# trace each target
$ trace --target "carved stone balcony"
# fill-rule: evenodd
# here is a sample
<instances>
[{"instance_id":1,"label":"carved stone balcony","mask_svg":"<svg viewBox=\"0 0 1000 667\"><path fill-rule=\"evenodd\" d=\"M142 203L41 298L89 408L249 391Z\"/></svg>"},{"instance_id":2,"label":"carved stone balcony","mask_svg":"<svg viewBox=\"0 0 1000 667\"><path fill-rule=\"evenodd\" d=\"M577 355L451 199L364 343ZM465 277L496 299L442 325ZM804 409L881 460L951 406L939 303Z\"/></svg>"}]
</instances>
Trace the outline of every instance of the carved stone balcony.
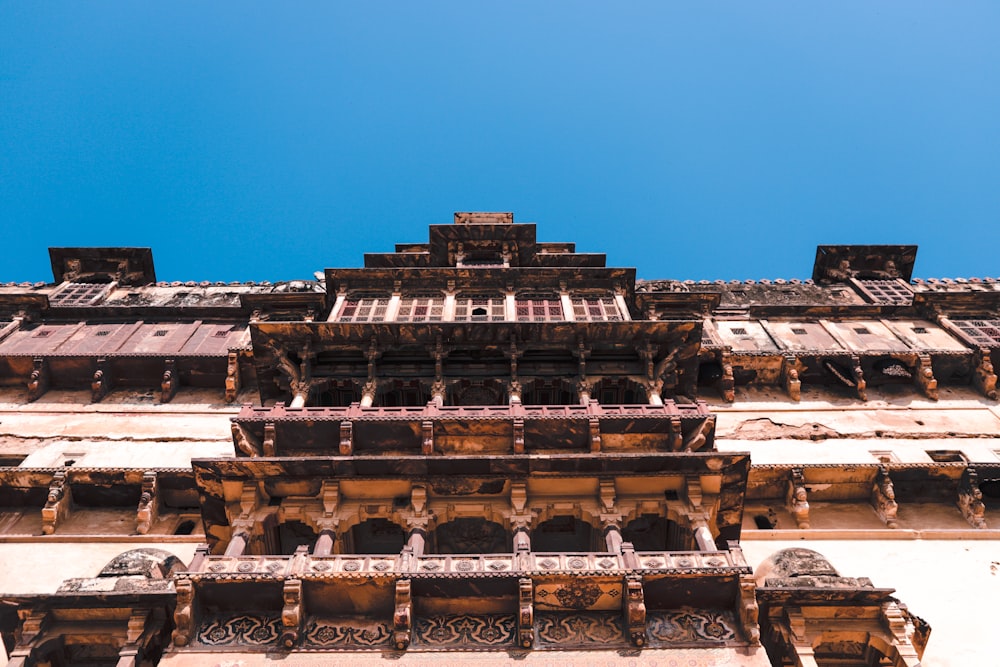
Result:
<instances>
[{"instance_id":1,"label":"carved stone balcony","mask_svg":"<svg viewBox=\"0 0 1000 667\"><path fill-rule=\"evenodd\" d=\"M434 403L413 407L363 407L356 403L348 407L290 408L280 403L267 409L246 405L232 421L238 456L302 456L392 453L451 454L475 452L523 454L538 451L598 452L603 451L712 451L715 419L703 402L680 405L668 400L664 405L602 405L594 401L584 405L550 405L439 406Z\"/></svg>"},{"instance_id":2,"label":"carved stone balcony","mask_svg":"<svg viewBox=\"0 0 1000 667\"><path fill-rule=\"evenodd\" d=\"M490 554L401 556L393 554L379 555L346 555L315 556L308 554L235 556L207 555L193 563L190 575L195 578L225 580L280 580L291 577L307 577L323 579L366 578L374 577L415 578L540 577L555 575L613 575L620 577L627 574L658 575L668 574L705 575L741 573L746 567L741 558L728 551L656 552L629 552L629 556L609 552L551 553L534 552Z\"/></svg>"}]
</instances>

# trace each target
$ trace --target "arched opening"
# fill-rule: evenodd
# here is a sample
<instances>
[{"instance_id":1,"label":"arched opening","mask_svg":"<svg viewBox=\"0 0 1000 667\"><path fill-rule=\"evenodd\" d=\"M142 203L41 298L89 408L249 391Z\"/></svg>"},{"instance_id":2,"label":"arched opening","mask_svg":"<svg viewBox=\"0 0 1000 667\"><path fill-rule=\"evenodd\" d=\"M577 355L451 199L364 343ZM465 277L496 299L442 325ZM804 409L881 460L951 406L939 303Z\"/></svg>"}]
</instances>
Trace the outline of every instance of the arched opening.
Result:
<instances>
[{"instance_id":1,"label":"arched opening","mask_svg":"<svg viewBox=\"0 0 1000 667\"><path fill-rule=\"evenodd\" d=\"M390 384L380 387L376 403L379 406L387 407L416 406L424 406L430 399L430 395L425 386L420 381L414 380L412 381L395 381Z\"/></svg>"},{"instance_id":2,"label":"arched opening","mask_svg":"<svg viewBox=\"0 0 1000 667\"><path fill-rule=\"evenodd\" d=\"M357 554L395 554L401 551L405 543L406 537L402 527L386 519L380 518L374 518L362 522L352 527L350 533L351 539L350 552Z\"/></svg>"},{"instance_id":3,"label":"arched opening","mask_svg":"<svg viewBox=\"0 0 1000 667\"><path fill-rule=\"evenodd\" d=\"M441 554L471 554L512 552L512 542L511 537L501 524L481 518L457 518L449 522L439 525L434 533L435 552Z\"/></svg>"},{"instance_id":4,"label":"arched opening","mask_svg":"<svg viewBox=\"0 0 1000 667\"><path fill-rule=\"evenodd\" d=\"M304 545L311 548L318 536L316 532L309 526L301 522L295 520L283 522L277 526L278 552L283 555L290 555L294 553L299 546Z\"/></svg>"},{"instance_id":5,"label":"arched opening","mask_svg":"<svg viewBox=\"0 0 1000 667\"><path fill-rule=\"evenodd\" d=\"M319 407L346 407L355 402L359 402L361 398L360 387L357 383L349 381L331 381L326 384L313 389L309 399L309 405Z\"/></svg>"},{"instance_id":6,"label":"arched opening","mask_svg":"<svg viewBox=\"0 0 1000 667\"><path fill-rule=\"evenodd\" d=\"M526 405L571 405L579 403L576 391L569 383L563 380L543 380L539 379L525 383L522 395L522 403Z\"/></svg>"},{"instance_id":7,"label":"arched opening","mask_svg":"<svg viewBox=\"0 0 1000 667\"><path fill-rule=\"evenodd\" d=\"M492 380L485 380L475 381L463 380L449 387L449 404L460 406L477 406L500 405L506 403L506 391L498 381Z\"/></svg>"},{"instance_id":8,"label":"arched opening","mask_svg":"<svg viewBox=\"0 0 1000 667\"><path fill-rule=\"evenodd\" d=\"M594 385L591 396L601 404L612 405L634 405L647 403L647 395L645 389L639 384L626 378L611 379L605 378Z\"/></svg>"},{"instance_id":9,"label":"arched opening","mask_svg":"<svg viewBox=\"0 0 1000 667\"><path fill-rule=\"evenodd\" d=\"M667 519L654 514L645 514L628 523L622 532L622 536L625 541L632 543L636 551L663 551L668 550L667 541Z\"/></svg>"},{"instance_id":10,"label":"arched opening","mask_svg":"<svg viewBox=\"0 0 1000 667\"><path fill-rule=\"evenodd\" d=\"M541 523L531 531L531 545L533 551L542 552L585 552L593 550L593 531L591 525L570 515L560 515Z\"/></svg>"}]
</instances>

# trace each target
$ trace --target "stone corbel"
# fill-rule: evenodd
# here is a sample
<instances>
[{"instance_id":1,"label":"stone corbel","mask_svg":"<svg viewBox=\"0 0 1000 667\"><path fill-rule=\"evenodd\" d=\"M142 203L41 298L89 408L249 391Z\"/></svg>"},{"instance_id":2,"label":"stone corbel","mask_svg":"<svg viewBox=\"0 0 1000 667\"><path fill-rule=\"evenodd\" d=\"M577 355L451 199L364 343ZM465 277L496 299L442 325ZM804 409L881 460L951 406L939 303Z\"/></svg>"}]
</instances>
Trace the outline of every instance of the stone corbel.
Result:
<instances>
[{"instance_id":1,"label":"stone corbel","mask_svg":"<svg viewBox=\"0 0 1000 667\"><path fill-rule=\"evenodd\" d=\"M8 667L25 667L30 664L34 664L31 659L31 652L44 636L44 632L49 624L49 612L29 609L19 609L17 613L19 624L15 631L16 644L9 657Z\"/></svg>"},{"instance_id":2,"label":"stone corbel","mask_svg":"<svg viewBox=\"0 0 1000 667\"><path fill-rule=\"evenodd\" d=\"M683 430L682 432L683 422L678 416L669 417L668 426L668 447L670 452L680 452L684 447Z\"/></svg>"},{"instance_id":3,"label":"stone corbel","mask_svg":"<svg viewBox=\"0 0 1000 667\"><path fill-rule=\"evenodd\" d=\"M264 432L262 444L262 455L266 457L272 457L276 455L276 427L274 422L269 421L264 423Z\"/></svg>"},{"instance_id":4,"label":"stone corbel","mask_svg":"<svg viewBox=\"0 0 1000 667\"><path fill-rule=\"evenodd\" d=\"M301 626L304 616L303 609L302 582L298 579L289 579L284 582L283 591L283 601L284 605L281 613L282 633L279 641L286 648L290 649L297 643L301 630Z\"/></svg>"},{"instance_id":5,"label":"stone corbel","mask_svg":"<svg viewBox=\"0 0 1000 667\"><path fill-rule=\"evenodd\" d=\"M161 403L166 403L170 402L178 390L180 379L176 361L168 358L165 362L165 366L163 374L161 378L161 395L160 399Z\"/></svg>"},{"instance_id":6,"label":"stone corbel","mask_svg":"<svg viewBox=\"0 0 1000 667\"><path fill-rule=\"evenodd\" d=\"M97 367L93 375L91 383L91 402L97 403L106 396L112 388L113 382L110 363L104 358L97 359Z\"/></svg>"},{"instance_id":7,"label":"stone corbel","mask_svg":"<svg viewBox=\"0 0 1000 667\"><path fill-rule=\"evenodd\" d=\"M175 627L172 634L172 641L175 646L186 646L190 641L194 633L194 622L193 601L194 591L192 579L181 576L175 580L176 606L174 613L174 623Z\"/></svg>"},{"instance_id":8,"label":"stone corbel","mask_svg":"<svg viewBox=\"0 0 1000 667\"><path fill-rule=\"evenodd\" d=\"M67 480L65 470L56 472L50 484L46 503L41 510L42 522L42 533L48 535L53 534L58 524L62 522L69 514L72 502L72 492Z\"/></svg>"},{"instance_id":9,"label":"stone corbel","mask_svg":"<svg viewBox=\"0 0 1000 667\"><path fill-rule=\"evenodd\" d=\"M894 488L889 473L888 467L880 464L873 486L871 496L871 503L876 513L888 528L894 529L898 527L897 517L898 505L895 499Z\"/></svg>"},{"instance_id":10,"label":"stone corbel","mask_svg":"<svg viewBox=\"0 0 1000 667\"><path fill-rule=\"evenodd\" d=\"M644 601L644 595L641 576L633 575L625 577L623 589L623 608L624 623L631 643L638 648L646 644L646 607Z\"/></svg>"},{"instance_id":11,"label":"stone corbel","mask_svg":"<svg viewBox=\"0 0 1000 667\"><path fill-rule=\"evenodd\" d=\"M424 456L431 456L434 452L434 429L433 431L434 422L430 420L424 420L422 423L422 447L421 451Z\"/></svg>"},{"instance_id":12,"label":"stone corbel","mask_svg":"<svg viewBox=\"0 0 1000 667\"><path fill-rule=\"evenodd\" d=\"M260 456L262 452L262 446L256 436L241 425L236 423L232 423L231 427L234 443L238 451L251 458Z\"/></svg>"},{"instance_id":13,"label":"stone corbel","mask_svg":"<svg viewBox=\"0 0 1000 667\"><path fill-rule=\"evenodd\" d=\"M340 427L339 452L341 456L349 456L353 455L353 422L346 420L341 422Z\"/></svg>"},{"instance_id":14,"label":"stone corbel","mask_svg":"<svg viewBox=\"0 0 1000 667\"><path fill-rule=\"evenodd\" d=\"M404 650L409 646L412 632L412 616L411 583L409 579L401 579L396 581L395 590L395 600L393 620L393 644L397 650Z\"/></svg>"},{"instance_id":15,"label":"stone corbel","mask_svg":"<svg viewBox=\"0 0 1000 667\"><path fill-rule=\"evenodd\" d=\"M700 451L706 444L709 436L713 430L715 417L713 416L708 416L701 421L683 441L683 451L687 452ZM678 423L681 420L677 419ZM677 431L680 432L680 427Z\"/></svg>"},{"instance_id":16,"label":"stone corbel","mask_svg":"<svg viewBox=\"0 0 1000 667\"><path fill-rule=\"evenodd\" d=\"M48 361L43 358L35 358L33 361L33 369L31 373L27 384L28 392L28 401L32 402L38 399L48 390L50 381L50 374Z\"/></svg>"},{"instance_id":17,"label":"stone corbel","mask_svg":"<svg viewBox=\"0 0 1000 667\"><path fill-rule=\"evenodd\" d=\"M810 509L807 496L807 490L805 485L803 468L792 468L786 491L786 506L795 521L799 529L808 529L810 525L809 513Z\"/></svg>"},{"instance_id":18,"label":"stone corbel","mask_svg":"<svg viewBox=\"0 0 1000 667\"><path fill-rule=\"evenodd\" d=\"M513 420L513 450L515 454L525 454L525 442L524 419L520 417L515 417Z\"/></svg>"},{"instance_id":19,"label":"stone corbel","mask_svg":"<svg viewBox=\"0 0 1000 667\"><path fill-rule=\"evenodd\" d=\"M801 381L799 378L799 374L804 368L801 362L795 357L791 355L787 355L783 358L782 369L782 374L783 382L786 392L791 400L795 401L799 401L801 397Z\"/></svg>"},{"instance_id":20,"label":"stone corbel","mask_svg":"<svg viewBox=\"0 0 1000 667\"><path fill-rule=\"evenodd\" d=\"M987 529L985 518L985 505L982 499L982 493L980 489L977 471L972 467L967 467L959 483L957 504L967 522L976 529Z\"/></svg>"},{"instance_id":21,"label":"stone corbel","mask_svg":"<svg viewBox=\"0 0 1000 667\"><path fill-rule=\"evenodd\" d=\"M225 401L228 403L234 403L241 388L241 377L238 358L239 356L237 352L231 352L228 354L227 369L227 373L225 381Z\"/></svg>"},{"instance_id":22,"label":"stone corbel","mask_svg":"<svg viewBox=\"0 0 1000 667\"><path fill-rule=\"evenodd\" d=\"M759 608L756 599L756 583L753 574L740 575L740 589L739 614L743 632L748 641L754 646L760 645Z\"/></svg>"},{"instance_id":23,"label":"stone corbel","mask_svg":"<svg viewBox=\"0 0 1000 667\"><path fill-rule=\"evenodd\" d=\"M928 353L921 353L917 355L916 371L914 381L924 395L930 400L937 401L939 396L938 387L938 382L933 374L932 359Z\"/></svg>"},{"instance_id":24,"label":"stone corbel","mask_svg":"<svg viewBox=\"0 0 1000 667\"><path fill-rule=\"evenodd\" d=\"M979 351L979 356L978 363L973 376L973 382L975 386L983 395L991 400L997 400L998 396L997 385L997 376L994 371L990 349L982 347Z\"/></svg>"},{"instance_id":25,"label":"stone corbel","mask_svg":"<svg viewBox=\"0 0 1000 667\"><path fill-rule=\"evenodd\" d=\"M867 401L867 385L861 365L860 357L852 356L851 360L852 366L852 373L854 377L856 391L859 398L863 401Z\"/></svg>"},{"instance_id":26,"label":"stone corbel","mask_svg":"<svg viewBox=\"0 0 1000 667\"><path fill-rule=\"evenodd\" d=\"M378 385L376 379L370 379L363 384L361 391L361 396L360 407L369 407L373 406L377 393L377 389Z\"/></svg>"},{"instance_id":27,"label":"stone corbel","mask_svg":"<svg viewBox=\"0 0 1000 667\"><path fill-rule=\"evenodd\" d=\"M735 383L733 367L731 356L728 349L720 352L720 359L721 375L717 383L719 394L724 401L732 404L735 400Z\"/></svg>"},{"instance_id":28,"label":"stone corbel","mask_svg":"<svg viewBox=\"0 0 1000 667\"><path fill-rule=\"evenodd\" d=\"M534 620L533 597L533 584L531 578L521 578L518 583L519 599L518 626L518 643L521 648L526 649L532 648L534 641Z\"/></svg>"},{"instance_id":29,"label":"stone corbel","mask_svg":"<svg viewBox=\"0 0 1000 667\"><path fill-rule=\"evenodd\" d=\"M590 441L590 449L591 453L599 453L601 450L602 442L599 419L595 416L591 416L588 421Z\"/></svg>"},{"instance_id":30,"label":"stone corbel","mask_svg":"<svg viewBox=\"0 0 1000 667\"><path fill-rule=\"evenodd\" d=\"M151 527L158 517L157 476L156 472L150 471L143 473L141 494L137 509L136 522L136 529L139 534L147 534Z\"/></svg>"}]
</instances>

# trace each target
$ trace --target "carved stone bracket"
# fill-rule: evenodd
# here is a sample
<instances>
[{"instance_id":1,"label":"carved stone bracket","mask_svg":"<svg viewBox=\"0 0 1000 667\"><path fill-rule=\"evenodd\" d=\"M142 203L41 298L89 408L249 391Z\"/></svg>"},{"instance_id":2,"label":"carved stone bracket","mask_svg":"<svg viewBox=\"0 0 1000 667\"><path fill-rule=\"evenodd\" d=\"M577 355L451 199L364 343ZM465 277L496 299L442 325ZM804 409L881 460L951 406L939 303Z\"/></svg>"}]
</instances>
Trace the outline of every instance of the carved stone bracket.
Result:
<instances>
[{"instance_id":1,"label":"carved stone bracket","mask_svg":"<svg viewBox=\"0 0 1000 667\"><path fill-rule=\"evenodd\" d=\"M682 428L682 420L678 417L670 417L668 424L668 443L670 451L677 452L681 451L684 447Z\"/></svg>"},{"instance_id":2,"label":"carved stone bracket","mask_svg":"<svg viewBox=\"0 0 1000 667\"><path fill-rule=\"evenodd\" d=\"M161 395L160 399L161 403L169 403L175 395L179 387L180 379L176 361L168 358L165 362L165 366L163 374L161 378Z\"/></svg>"},{"instance_id":3,"label":"carved stone bracket","mask_svg":"<svg viewBox=\"0 0 1000 667\"><path fill-rule=\"evenodd\" d=\"M700 451L706 445L708 437L714 424L714 418L704 418L683 441L683 451L687 452ZM672 418L671 427L673 429L673 421L678 422L677 434L680 432L680 420L676 418Z\"/></svg>"},{"instance_id":4,"label":"carved stone bracket","mask_svg":"<svg viewBox=\"0 0 1000 667\"><path fill-rule=\"evenodd\" d=\"M740 584L739 615L744 634L751 645L757 646L760 644L759 609L756 597L756 583L752 574L740 575Z\"/></svg>"},{"instance_id":5,"label":"carved stone bracket","mask_svg":"<svg viewBox=\"0 0 1000 667\"><path fill-rule=\"evenodd\" d=\"M995 374L991 356L991 351L987 348L980 348L979 354L978 364L974 372L973 378L973 382L977 389L986 397L992 400L997 400L998 396L997 385L997 375Z\"/></svg>"},{"instance_id":6,"label":"carved stone bracket","mask_svg":"<svg viewBox=\"0 0 1000 667\"><path fill-rule=\"evenodd\" d=\"M525 454L525 440L524 419L519 417L513 418L513 450L515 454Z\"/></svg>"},{"instance_id":7,"label":"carved stone bracket","mask_svg":"<svg viewBox=\"0 0 1000 667\"><path fill-rule=\"evenodd\" d=\"M97 360L97 367L93 375L91 383L91 401L95 403L103 399L109 392L113 385L113 381L110 364L104 357Z\"/></svg>"},{"instance_id":8,"label":"carved stone bracket","mask_svg":"<svg viewBox=\"0 0 1000 667\"><path fill-rule=\"evenodd\" d=\"M803 370L802 363L794 356L788 355L784 357L781 371L784 385L786 392L791 400L799 401L801 397L801 381L798 374Z\"/></svg>"},{"instance_id":9,"label":"carved stone bracket","mask_svg":"<svg viewBox=\"0 0 1000 667\"><path fill-rule=\"evenodd\" d=\"M979 487L978 473L975 468L970 466L965 470L959 483L957 504L967 522L976 529L984 529L988 527L985 518L985 505L982 499L982 492Z\"/></svg>"},{"instance_id":10,"label":"carved stone bracket","mask_svg":"<svg viewBox=\"0 0 1000 667\"><path fill-rule=\"evenodd\" d=\"M237 423L231 423L231 429L235 446L237 450L249 457L253 458L261 455L262 451L262 446L255 435Z\"/></svg>"},{"instance_id":11,"label":"carved stone bracket","mask_svg":"<svg viewBox=\"0 0 1000 667\"><path fill-rule=\"evenodd\" d=\"M241 377L238 358L238 353L234 352L228 353L227 369L227 373L225 381L225 401L228 403L234 403L241 388Z\"/></svg>"},{"instance_id":12,"label":"carved stone bracket","mask_svg":"<svg viewBox=\"0 0 1000 667\"><path fill-rule=\"evenodd\" d=\"M426 420L422 422L422 454L426 456L432 455L434 452L434 436L433 421Z\"/></svg>"},{"instance_id":13,"label":"carved stone bracket","mask_svg":"<svg viewBox=\"0 0 1000 667\"><path fill-rule=\"evenodd\" d=\"M595 417L589 417L590 453L597 453L601 451L602 444L599 420Z\"/></svg>"},{"instance_id":14,"label":"carved stone bracket","mask_svg":"<svg viewBox=\"0 0 1000 667\"><path fill-rule=\"evenodd\" d=\"M898 525L897 518L898 505L895 499L893 483L889 475L888 467L880 464L873 486L871 496L871 503L876 513L888 528L896 529Z\"/></svg>"},{"instance_id":15,"label":"carved stone bracket","mask_svg":"<svg viewBox=\"0 0 1000 667\"><path fill-rule=\"evenodd\" d=\"M534 619L533 596L533 584L531 578L521 578L518 583L519 599L518 624L518 643L521 648L526 649L532 648L534 641Z\"/></svg>"},{"instance_id":16,"label":"carved stone bracket","mask_svg":"<svg viewBox=\"0 0 1000 667\"><path fill-rule=\"evenodd\" d=\"M399 579L395 585L395 601L393 619L393 644L397 650L405 650L410 644L412 633L412 616L411 583L409 579Z\"/></svg>"},{"instance_id":17,"label":"carved stone bracket","mask_svg":"<svg viewBox=\"0 0 1000 667\"><path fill-rule=\"evenodd\" d=\"M194 589L191 579L184 577L180 577L175 580L176 604L174 615L174 628L172 635L173 644L177 646L186 646L190 641L194 632L194 618L193 605Z\"/></svg>"},{"instance_id":18,"label":"carved stone bracket","mask_svg":"<svg viewBox=\"0 0 1000 667\"><path fill-rule=\"evenodd\" d=\"M932 360L930 355L926 353L920 353L917 357L916 370L914 381L924 395L931 400L937 401L939 396L938 387L938 382L933 374Z\"/></svg>"},{"instance_id":19,"label":"carved stone bracket","mask_svg":"<svg viewBox=\"0 0 1000 667\"><path fill-rule=\"evenodd\" d=\"M729 351L721 351L720 356L721 376L717 383L718 390L721 398L728 403L733 403L735 400L735 383L732 360Z\"/></svg>"},{"instance_id":20,"label":"carved stone bracket","mask_svg":"<svg viewBox=\"0 0 1000 667\"><path fill-rule=\"evenodd\" d=\"M282 633L279 642L286 648L292 648L298 640L301 630L301 626L304 616L303 609L302 582L298 579L289 579L284 582L283 591L283 601L284 605L281 613Z\"/></svg>"},{"instance_id":21,"label":"carved stone bracket","mask_svg":"<svg viewBox=\"0 0 1000 667\"><path fill-rule=\"evenodd\" d=\"M266 457L273 457L276 453L276 428L274 422L266 422L264 426L262 448L262 455Z\"/></svg>"},{"instance_id":22,"label":"carved stone bracket","mask_svg":"<svg viewBox=\"0 0 1000 667\"><path fill-rule=\"evenodd\" d=\"M153 471L148 471L143 474L141 495L137 509L136 522L136 529L139 534L147 534L158 516L157 473Z\"/></svg>"},{"instance_id":23,"label":"carved stone bracket","mask_svg":"<svg viewBox=\"0 0 1000 667\"><path fill-rule=\"evenodd\" d=\"M790 473L786 495L786 507L796 522L798 529L808 529L810 525L809 512L810 511L804 477L803 468L793 468Z\"/></svg>"},{"instance_id":24,"label":"carved stone bracket","mask_svg":"<svg viewBox=\"0 0 1000 667\"><path fill-rule=\"evenodd\" d=\"M341 422L340 427L339 452L341 456L349 456L353 455L353 422L346 420Z\"/></svg>"},{"instance_id":25,"label":"carved stone bracket","mask_svg":"<svg viewBox=\"0 0 1000 667\"><path fill-rule=\"evenodd\" d=\"M646 607L644 601L644 595L641 576L627 576L624 582L623 608L624 623L628 633L629 639L634 646L641 647L646 644Z\"/></svg>"},{"instance_id":26,"label":"carved stone bracket","mask_svg":"<svg viewBox=\"0 0 1000 667\"><path fill-rule=\"evenodd\" d=\"M28 392L28 401L31 402L37 400L48 390L50 381L50 374L48 362L43 358L35 358L33 362L33 369L31 373L27 384Z\"/></svg>"},{"instance_id":27,"label":"carved stone bracket","mask_svg":"<svg viewBox=\"0 0 1000 667\"><path fill-rule=\"evenodd\" d=\"M48 535L53 534L58 524L68 516L72 502L72 496L71 487L66 482L66 471L57 471L54 476L50 485L46 503L41 510L42 522L42 533Z\"/></svg>"}]
</instances>

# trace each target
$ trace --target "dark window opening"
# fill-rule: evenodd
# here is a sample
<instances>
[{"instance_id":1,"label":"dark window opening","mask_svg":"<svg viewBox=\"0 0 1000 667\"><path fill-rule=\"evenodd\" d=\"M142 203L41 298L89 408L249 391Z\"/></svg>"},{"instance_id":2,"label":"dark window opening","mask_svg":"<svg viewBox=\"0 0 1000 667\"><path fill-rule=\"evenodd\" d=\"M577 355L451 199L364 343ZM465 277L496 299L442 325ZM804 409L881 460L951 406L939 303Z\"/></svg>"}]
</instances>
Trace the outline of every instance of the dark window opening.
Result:
<instances>
[{"instance_id":1,"label":"dark window opening","mask_svg":"<svg viewBox=\"0 0 1000 667\"><path fill-rule=\"evenodd\" d=\"M532 550L539 552L586 552L592 550L592 527L587 523L568 515L561 515L539 524L531 533Z\"/></svg>"},{"instance_id":2,"label":"dark window opening","mask_svg":"<svg viewBox=\"0 0 1000 667\"><path fill-rule=\"evenodd\" d=\"M439 525L434 532L434 540L436 544L436 553L443 554L473 554L510 552L512 548L512 541L504 527L497 523L480 518L457 518L449 522Z\"/></svg>"},{"instance_id":3,"label":"dark window opening","mask_svg":"<svg viewBox=\"0 0 1000 667\"><path fill-rule=\"evenodd\" d=\"M179 523L174 532L175 535L188 535L192 534L196 526L195 522L191 520L184 520Z\"/></svg>"},{"instance_id":4,"label":"dark window opening","mask_svg":"<svg viewBox=\"0 0 1000 667\"><path fill-rule=\"evenodd\" d=\"M963 453L957 450L927 450L928 456L934 461L940 463L962 463L967 461L967 460Z\"/></svg>"},{"instance_id":5,"label":"dark window opening","mask_svg":"<svg viewBox=\"0 0 1000 667\"><path fill-rule=\"evenodd\" d=\"M792 333L796 335L805 335L807 334L807 330L803 328L792 328Z\"/></svg>"},{"instance_id":6,"label":"dark window opening","mask_svg":"<svg viewBox=\"0 0 1000 667\"><path fill-rule=\"evenodd\" d=\"M776 517L764 514L759 514L754 516L754 521L758 529L765 530L769 530L774 529L777 524Z\"/></svg>"},{"instance_id":7,"label":"dark window opening","mask_svg":"<svg viewBox=\"0 0 1000 667\"><path fill-rule=\"evenodd\" d=\"M402 549L405 543L405 534L402 527L386 519L377 518L367 520L352 527L351 532L352 552L356 554L398 554Z\"/></svg>"}]
</instances>

